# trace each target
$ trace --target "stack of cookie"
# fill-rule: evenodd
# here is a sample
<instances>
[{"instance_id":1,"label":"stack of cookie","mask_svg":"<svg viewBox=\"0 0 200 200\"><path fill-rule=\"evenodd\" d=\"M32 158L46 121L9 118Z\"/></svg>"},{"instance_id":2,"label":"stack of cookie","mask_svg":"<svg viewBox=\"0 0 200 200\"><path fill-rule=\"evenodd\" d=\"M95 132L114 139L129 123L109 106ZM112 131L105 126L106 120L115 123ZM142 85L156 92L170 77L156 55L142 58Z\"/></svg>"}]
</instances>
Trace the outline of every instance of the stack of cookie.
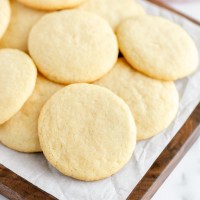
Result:
<instances>
[{"instance_id":1,"label":"stack of cookie","mask_svg":"<svg viewBox=\"0 0 200 200\"><path fill-rule=\"evenodd\" d=\"M179 26L163 18L147 15L141 5L133 0L34 0L10 0L0 0L0 140L2 144L17 151L26 153L43 152L48 161L63 174L80 180L91 181L102 179L108 177L117 172L128 162L132 155L135 147L136 141L151 138L169 126L176 116L179 103L179 96L173 81L183 78L193 73L198 65L198 53L194 43L188 34ZM118 57L120 51L123 56Z\"/></svg>"}]
</instances>

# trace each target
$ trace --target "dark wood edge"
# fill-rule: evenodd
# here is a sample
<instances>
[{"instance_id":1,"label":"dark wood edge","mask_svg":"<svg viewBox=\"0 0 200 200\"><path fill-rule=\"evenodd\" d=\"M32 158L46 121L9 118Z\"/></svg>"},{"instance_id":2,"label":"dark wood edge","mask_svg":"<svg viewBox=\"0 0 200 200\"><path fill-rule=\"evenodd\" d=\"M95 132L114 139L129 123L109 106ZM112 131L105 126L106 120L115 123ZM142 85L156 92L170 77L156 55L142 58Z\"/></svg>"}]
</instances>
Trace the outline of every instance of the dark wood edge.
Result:
<instances>
[{"instance_id":1,"label":"dark wood edge","mask_svg":"<svg viewBox=\"0 0 200 200\"><path fill-rule=\"evenodd\" d=\"M156 160L131 193L126 200L150 200L155 193L178 164L190 148L200 136L200 131L195 131L198 127L200 123L200 104L199 104L188 119L184 125L167 146ZM146 0L153 4L157 5L181 16L198 25L200 25L200 22L184 14L157 0Z\"/></svg>"},{"instance_id":2,"label":"dark wood edge","mask_svg":"<svg viewBox=\"0 0 200 200\"><path fill-rule=\"evenodd\" d=\"M2 165L0 163L0 194L11 200L56 200L56 198L40 189L21 177L16 174Z\"/></svg>"},{"instance_id":3,"label":"dark wood edge","mask_svg":"<svg viewBox=\"0 0 200 200\"><path fill-rule=\"evenodd\" d=\"M167 146L153 164L148 171L137 185L133 190L127 199L128 200L150 200L155 193L170 174L174 169L190 148L193 145L200 135L200 128L197 132L197 128L199 127L200 121L200 104L199 104L188 119L184 125Z\"/></svg>"},{"instance_id":4,"label":"dark wood edge","mask_svg":"<svg viewBox=\"0 0 200 200\"><path fill-rule=\"evenodd\" d=\"M200 105L199 105L192 114L185 124L168 145L165 149L160 155L145 175L134 189L127 199L130 200L149 200L172 171L188 150L198 138L200 134L200 132L194 132L200 122ZM55 200L56 198L40 189L21 177L16 174L2 165L0 163L0 194L11 200L41 200ZM156 0L147 0L150 2L173 12L181 16L186 18L195 24L200 25L200 22L168 6L167 5Z\"/></svg>"},{"instance_id":5,"label":"dark wood edge","mask_svg":"<svg viewBox=\"0 0 200 200\"><path fill-rule=\"evenodd\" d=\"M200 21L197 20L179 11L175 9L160 1L156 0L145 0L152 3L153 4L165 9L174 13L185 18L194 23L198 25L200 25Z\"/></svg>"}]
</instances>

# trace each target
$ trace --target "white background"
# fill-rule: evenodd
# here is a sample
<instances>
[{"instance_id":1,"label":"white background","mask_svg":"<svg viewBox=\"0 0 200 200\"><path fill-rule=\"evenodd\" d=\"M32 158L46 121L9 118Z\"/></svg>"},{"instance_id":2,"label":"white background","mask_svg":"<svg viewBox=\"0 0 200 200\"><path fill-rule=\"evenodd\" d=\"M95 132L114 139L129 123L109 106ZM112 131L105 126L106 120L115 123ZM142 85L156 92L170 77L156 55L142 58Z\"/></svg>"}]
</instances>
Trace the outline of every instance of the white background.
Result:
<instances>
[{"instance_id":1,"label":"white background","mask_svg":"<svg viewBox=\"0 0 200 200\"><path fill-rule=\"evenodd\" d=\"M173 172L168 178L158 191L151 200L200 200L200 187L199 189L200 183L200 138L183 159ZM200 21L200 0L193 1L191 0L185 0L185 2L179 3L173 4L175 3L169 3L169 0L168 2L171 6L187 14Z\"/></svg>"},{"instance_id":2,"label":"white background","mask_svg":"<svg viewBox=\"0 0 200 200\"><path fill-rule=\"evenodd\" d=\"M200 183L200 138L184 158L174 171L169 177L163 185L158 191L152 199L153 200L200 200L200 191L199 187ZM170 4L174 7L186 13L195 18L200 20L200 1L197 0L192 2L192 0L187 0L188 3ZM3 200L4 198L0 196L0 199Z\"/></svg>"}]
</instances>

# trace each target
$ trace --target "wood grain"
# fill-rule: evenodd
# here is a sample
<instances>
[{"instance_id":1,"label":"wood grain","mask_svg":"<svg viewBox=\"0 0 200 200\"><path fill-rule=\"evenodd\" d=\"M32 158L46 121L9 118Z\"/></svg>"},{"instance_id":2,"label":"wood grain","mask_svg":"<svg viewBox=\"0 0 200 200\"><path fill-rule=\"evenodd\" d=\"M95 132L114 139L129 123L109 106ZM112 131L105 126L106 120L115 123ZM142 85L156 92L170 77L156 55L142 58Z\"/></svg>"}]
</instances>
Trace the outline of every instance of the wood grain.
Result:
<instances>
[{"instance_id":1,"label":"wood grain","mask_svg":"<svg viewBox=\"0 0 200 200\"><path fill-rule=\"evenodd\" d=\"M150 200L155 193L178 164L187 152L200 136L200 131L195 131L198 127L200 123L200 103L181 129L171 141L156 160L141 180L133 190L127 199L128 200ZM181 16L198 25L200 25L200 22L176 10L157 0L147 0L150 2L158 6L166 9Z\"/></svg>"},{"instance_id":2,"label":"wood grain","mask_svg":"<svg viewBox=\"0 0 200 200\"><path fill-rule=\"evenodd\" d=\"M184 125L171 141L156 160L148 171L134 189L130 195L127 199L130 200L150 200L151 198L173 170L190 148L193 145L200 135L200 129L197 130L197 127L199 127L200 121L200 103L189 118Z\"/></svg>"},{"instance_id":3,"label":"wood grain","mask_svg":"<svg viewBox=\"0 0 200 200\"><path fill-rule=\"evenodd\" d=\"M127 200L150 200L151 198L164 181L166 179L189 149L194 143L200 135L200 130L199 132L195 131L200 123L200 106L199 104L185 124L172 140L161 154L154 163L129 196ZM0 193L9 199L14 200L52 200L57 199L49 194L48 194L21 177L16 174L0 164ZM156 0L147 0L150 2L173 12L181 16L186 18L196 24L200 26L200 22L197 21L189 17L182 13L177 11L162 3Z\"/></svg>"},{"instance_id":4,"label":"wood grain","mask_svg":"<svg viewBox=\"0 0 200 200\"><path fill-rule=\"evenodd\" d=\"M200 25L200 21L196 20L193 18L173 8L162 2L158 0L147 0L145 1L151 2L151 3L167 10L177 14L178 15L183 17L194 23L198 25Z\"/></svg>"},{"instance_id":5,"label":"wood grain","mask_svg":"<svg viewBox=\"0 0 200 200\"><path fill-rule=\"evenodd\" d=\"M56 198L49 194L43 191L37 187L33 185L13 172L2 165L0 163L0 194L11 200L56 200Z\"/></svg>"}]
</instances>

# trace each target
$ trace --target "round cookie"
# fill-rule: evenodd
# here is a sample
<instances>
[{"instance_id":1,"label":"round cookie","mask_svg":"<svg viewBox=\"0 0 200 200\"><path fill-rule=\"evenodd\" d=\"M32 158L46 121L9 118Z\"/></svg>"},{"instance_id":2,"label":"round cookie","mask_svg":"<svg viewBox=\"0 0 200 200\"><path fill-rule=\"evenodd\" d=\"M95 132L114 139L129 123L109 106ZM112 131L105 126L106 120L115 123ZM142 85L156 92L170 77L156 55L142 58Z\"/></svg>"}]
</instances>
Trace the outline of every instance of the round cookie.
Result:
<instances>
[{"instance_id":1,"label":"round cookie","mask_svg":"<svg viewBox=\"0 0 200 200\"><path fill-rule=\"evenodd\" d=\"M144 8L139 4L136 2L132 0L88 0L78 8L92 12L98 15L108 21L112 28L115 30L121 21L127 18L134 16L142 15L145 14Z\"/></svg>"},{"instance_id":2,"label":"round cookie","mask_svg":"<svg viewBox=\"0 0 200 200\"><path fill-rule=\"evenodd\" d=\"M194 72L198 65L198 52L193 41L187 33L180 27L172 22L160 17L152 16L140 16L136 18L131 18L126 20L122 22L118 28L117 33L120 49L120 50L126 59L132 66L132 67L145 74L151 77L158 79L169 81L176 80L184 77Z\"/></svg>"},{"instance_id":3,"label":"round cookie","mask_svg":"<svg viewBox=\"0 0 200 200\"><path fill-rule=\"evenodd\" d=\"M80 180L91 181L102 179L112 175L121 169L128 161L130 159L134 149L136 140L136 132L134 120L126 103L120 98L107 89L99 86L87 84L72 84L62 89L52 96L43 107L39 117L38 127L40 143L44 154L50 163L61 172L66 175Z\"/></svg>"},{"instance_id":4,"label":"round cookie","mask_svg":"<svg viewBox=\"0 0 200 200\"><path fill-rule=\"evenodd\" d=\"M18 50L10 49L0 49L0 114L0 124L2 124L11 118L14 114L18 112L33 92L35 85L37 73L36 67L30 57L26 54Z\"/></svg>"},{"instance_id":5,"label":"round cookie","mask_svg":"<svg viewBox=\"0 0 200 200\"><path fill-rule=\"evenodd\" d=\"M24 6L16 1L17 0L12 0L11 3L11 9L12 11L10 23L6 32L3 37L0 41L0 48L14 48L22 50L27 52L27 42L29 33L33 25L45 12L37 11L38 10L33 10L29 8Z\"/></svg>"},{"instance_id":6,"label":"round cookie","mask_svg":"<svg viewBox=\"0 0 200 200\"><path fill-rule=\"evenodd\" d=\"M107 22L95 15L88 12L73 10L71 11L61 11L45 15L38 21L30 32L29 41L29 51L37 66L40 72L50 80L63 84L86 82L91 82L97 80L109 71L114 65L118 56L118 47L117 40L113 32Z\"/></svg>"},{"instance_id":7,"label":"round cookie","mask_svg":"<svg viewBox=\"0 0 200 200\"><path fill-rule=\"evenodd\" d=\"M0 40L1 38L5 32L8 26L10 18L11 13L10 8L9 0L0 0Z\"/></svg>"},{"instance_id":8,"label":"round cookie","mask_svg":"<svg viewBox=\"0 0 200 200\"><path fill-rule=\"evenodd\" d=\"M137 130L137 140L141 140L149 138L159 133L163 130L168 127L175 117L178 109L179 102L179 98L178 93L173 82L166 82L153 79L146 76L136 71L130 67L128 63L123 59L119 59L115 67L104 77L95 83L96 84L106 87L122 98L128 105L135 119Z\"/></svg>"},{"instance_id":9,"label":"round cookie","mask_svg":"<svg viewBox=\"0 0 200 200\"><path fill-rule=\"evenodd\" d=\"M29 153L34 152L40 152L41 148L39 143L38 132L38 118L42 107L47 100L57 91L64 86L51 82L39 75L36 82L36 86L32 95L24 105L21 110L17 113L7 122L0 126L0 141L5 145L10 148L21 152L25 152Z\"/></svg>"},{"instance_id":10,"label":"round cookie","mask_svg":"<svg viewBox=\"0 0 200 200\"><path fill-rule=\"evenodd\" d=\"M80 4L86 0L18 0L18 1L27 6L33 8L41 10L45 10L50 11L59 10L68 8L72 8L79 5Z\"/></svg>"}]
</instances>

